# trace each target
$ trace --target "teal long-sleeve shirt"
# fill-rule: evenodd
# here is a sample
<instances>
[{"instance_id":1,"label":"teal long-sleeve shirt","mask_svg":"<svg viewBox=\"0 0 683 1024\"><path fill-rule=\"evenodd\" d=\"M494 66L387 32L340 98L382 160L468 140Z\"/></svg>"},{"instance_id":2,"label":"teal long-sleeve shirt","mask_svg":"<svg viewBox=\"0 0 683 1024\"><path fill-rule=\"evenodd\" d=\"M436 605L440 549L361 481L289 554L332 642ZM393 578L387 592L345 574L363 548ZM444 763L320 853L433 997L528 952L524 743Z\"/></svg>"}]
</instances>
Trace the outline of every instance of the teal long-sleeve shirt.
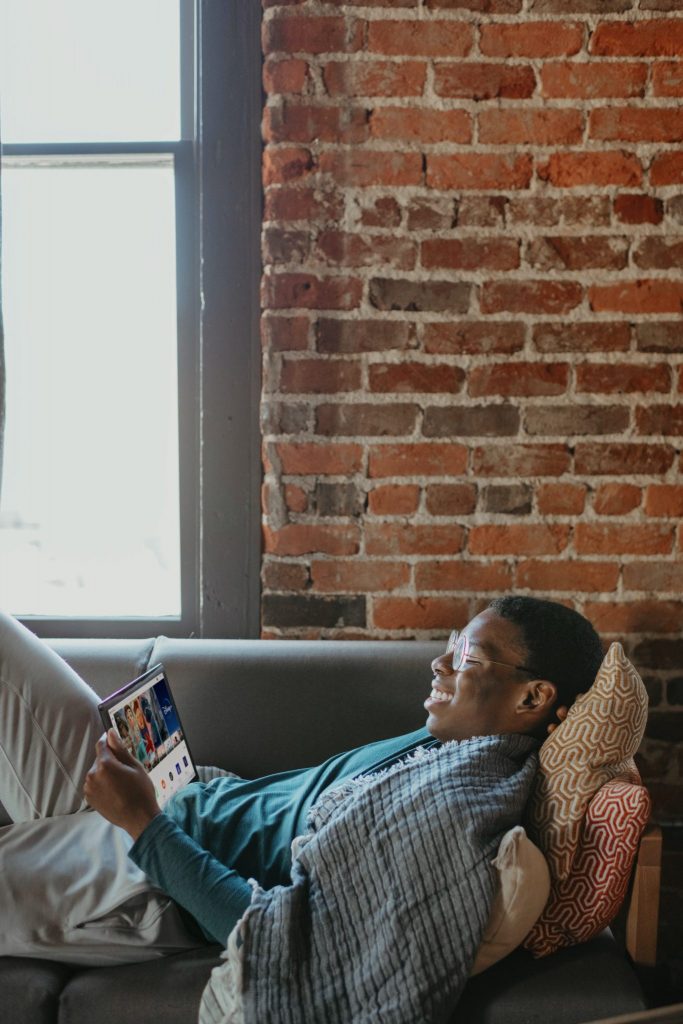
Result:
<instances>
[{"instance_id":1,"label":"teal long-sleeve shirt","mask_svg":"<svg viewBox=\"0 0 683 1024\"><path fill-rule=\"evenodd\" d=\"M355 775L381 770L420 747L439 745L424 728L401 736L372 743L332 757L319 766L274 774L253 780L230 777L217 778L208 783L192 783L169 801L163 814L157 815L132 846L129 856L148 876L194 918L206 938L225 944L228 935L250 903L252 890L246 879L253 878L265 889L290 882L291 844L294 837L305 832L308 811L327 788Z\"/></svg>"}]
</instances>

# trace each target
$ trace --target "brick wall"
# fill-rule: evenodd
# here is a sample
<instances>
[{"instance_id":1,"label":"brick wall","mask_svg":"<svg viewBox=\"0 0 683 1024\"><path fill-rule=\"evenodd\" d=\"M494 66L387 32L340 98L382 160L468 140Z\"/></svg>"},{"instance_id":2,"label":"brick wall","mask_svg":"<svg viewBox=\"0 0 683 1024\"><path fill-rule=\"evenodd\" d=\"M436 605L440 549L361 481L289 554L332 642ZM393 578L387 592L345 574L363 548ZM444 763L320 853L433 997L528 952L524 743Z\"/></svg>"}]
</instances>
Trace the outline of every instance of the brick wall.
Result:
<instances>
[{"instance_id":1,"label":"brick wall","mask_svg":"<svg viewBox=\"0 0 683 1024\"><path fill-rule=\"evenodd\" d=\"M663 821L683 817L683 560L681 449L683 430L683 4L678 0L304 0L264 1L264 221L263 233L264 481L263 636L442 638L499 592L542 594L575 604L607 639L620 638L647 680L654 711L640 759Z\"/></svg>"}]
</instances>

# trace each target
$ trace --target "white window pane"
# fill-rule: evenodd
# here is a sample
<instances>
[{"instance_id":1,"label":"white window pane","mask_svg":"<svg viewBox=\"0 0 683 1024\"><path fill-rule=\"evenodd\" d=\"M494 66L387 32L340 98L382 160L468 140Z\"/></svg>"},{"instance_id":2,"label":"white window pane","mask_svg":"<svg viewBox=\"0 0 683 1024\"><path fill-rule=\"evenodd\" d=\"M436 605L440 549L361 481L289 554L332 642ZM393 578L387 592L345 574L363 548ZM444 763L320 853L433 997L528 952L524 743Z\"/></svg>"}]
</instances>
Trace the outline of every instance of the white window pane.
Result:
<instances>
[{"instance_id":1,"label":"white window pane","mask_svg":"<svg viewBox=\"0 0 683 1024\"><path fill-rule=\"evenodd\" d=\"M8 0L0 0L0 93L3 99L3 143L98 141L174 140L180 138L179 0Z\"/></svg>"},{"instance_id":2,"label":"white window pane","mask_svg":"<svg viewBox=\"0 0 683 1024\"><path fill-rule=\"evenodd\" d=\"M0 606L16 614L95 617L179 615L180 607L178 456L174 190L172 158L154 158L156 163L89 167L84 157L60 167L4 165L3 171L3 286L7 375L7 415L4 476L0 514Z\"/></svg>"}]
</instances>

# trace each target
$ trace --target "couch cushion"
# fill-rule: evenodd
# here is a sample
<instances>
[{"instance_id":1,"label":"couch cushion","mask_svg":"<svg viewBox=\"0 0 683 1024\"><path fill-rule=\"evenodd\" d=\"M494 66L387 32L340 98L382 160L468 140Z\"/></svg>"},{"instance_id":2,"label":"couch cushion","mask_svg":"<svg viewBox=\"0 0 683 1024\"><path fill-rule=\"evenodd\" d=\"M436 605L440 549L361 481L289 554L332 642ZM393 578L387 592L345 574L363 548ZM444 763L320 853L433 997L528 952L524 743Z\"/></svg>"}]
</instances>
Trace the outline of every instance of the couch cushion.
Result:
<instances>
[{"instance_id":1,"label":"couch cushion","mask_svg":"<svg viewBox=\"0 0 683 1024\"><path fill-rule=\"evenodd\" d=\"M16 957L1 957L0 962L0 1019L8 1024L52 1024L57 1018L60 993L74 971L73 967L46 961Z\"/></svg>"},{"instance_id":2,"label":"couch cushion","mask_svg":"<svg viewBox=\"0 0 683 1024\"><path fill-rule=\"evenodd\" d=\"M165 1024L186 1024L196 1021L202 992L213 968L219 961L220 947L214 945L138 964L88 969L77 974L64 988L60 1005L59 1024L120 1024L127 1021L136 1024L155 1021Z\"/></svg>"},{"instance_id":3,"label":"couch cushion","mask_svg":"<svg viewBox=\"0 0 683 1024\"><path fill-rule=\"evenodd\" d=\"M642 991L634 972L619 949L608 929L589 942L562 950L542 960L534 960L530 953L520 948L477 977L470 979L452 1020L452 1024L549 1024L573 1024L643 1010L646 1006Z\"/></svg>"}]
</instances>

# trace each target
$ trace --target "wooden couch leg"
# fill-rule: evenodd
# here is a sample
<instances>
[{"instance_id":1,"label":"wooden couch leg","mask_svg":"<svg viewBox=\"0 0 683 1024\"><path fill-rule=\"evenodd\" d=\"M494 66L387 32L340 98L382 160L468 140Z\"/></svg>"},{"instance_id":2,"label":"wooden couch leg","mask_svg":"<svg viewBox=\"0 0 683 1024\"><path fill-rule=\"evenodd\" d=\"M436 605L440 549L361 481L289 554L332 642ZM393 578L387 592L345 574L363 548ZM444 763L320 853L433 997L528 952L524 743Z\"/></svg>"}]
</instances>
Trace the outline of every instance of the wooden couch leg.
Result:
<instances>
[{"instance_id":1,"label":"wooden couch leg","mask_svg":"<svg viewBox=\"0 0 683 1024\"><path fill-rule=\"evenodd\" d=\"M642 836L637 857L631 897L626 926L626 948L634 963L651 966L656 964L662 849L662 832L659 826L649 824Z\"/></svg>"}]
</instances>

